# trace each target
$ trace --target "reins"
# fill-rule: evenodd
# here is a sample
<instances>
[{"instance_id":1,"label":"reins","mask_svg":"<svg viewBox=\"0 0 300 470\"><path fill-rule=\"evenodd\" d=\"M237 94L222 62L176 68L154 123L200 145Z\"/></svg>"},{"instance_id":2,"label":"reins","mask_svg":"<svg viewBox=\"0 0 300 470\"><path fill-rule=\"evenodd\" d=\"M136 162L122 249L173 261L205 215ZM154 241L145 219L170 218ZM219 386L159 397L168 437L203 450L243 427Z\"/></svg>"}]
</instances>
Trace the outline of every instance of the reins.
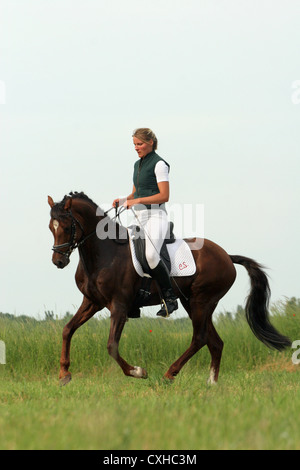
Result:
<instances>
[{"instance_id":1,"label":"reins","mask_svg":"<svg viewBox=\"0 0 300 470\"><path fill-rule=\"evenodd\" d=\"M120 218L121 213L122 213L127 209L123 206L122 205L120 209L119 206L119 204L116 204L115 207L112 207L103 213L106 217L107 215L111 210L115 209L115 216L110 219L118 221L117 220L117 218L119 223L122 227L123 225Z\"/></svg>"}]
</instances>

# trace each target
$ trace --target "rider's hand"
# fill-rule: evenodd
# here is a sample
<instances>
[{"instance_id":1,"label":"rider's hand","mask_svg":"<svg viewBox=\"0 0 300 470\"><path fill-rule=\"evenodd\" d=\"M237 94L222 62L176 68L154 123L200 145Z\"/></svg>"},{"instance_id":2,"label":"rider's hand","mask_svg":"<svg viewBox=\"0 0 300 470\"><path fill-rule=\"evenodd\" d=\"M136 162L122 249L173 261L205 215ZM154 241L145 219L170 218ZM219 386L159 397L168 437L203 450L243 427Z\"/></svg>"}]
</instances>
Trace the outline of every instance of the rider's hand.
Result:
<instances>
[{"instance_id":1,"label":"rider's hand","mask_svg":"<svg viewBox=\"0 0 300 470\"><path fill-rule=\"evenodd\" d=\"M137 203L136 199L128 199L124 201L122 205L127 209L129 209L135 205L136 203L137 205Z\"/></svg>"}]
</instances>

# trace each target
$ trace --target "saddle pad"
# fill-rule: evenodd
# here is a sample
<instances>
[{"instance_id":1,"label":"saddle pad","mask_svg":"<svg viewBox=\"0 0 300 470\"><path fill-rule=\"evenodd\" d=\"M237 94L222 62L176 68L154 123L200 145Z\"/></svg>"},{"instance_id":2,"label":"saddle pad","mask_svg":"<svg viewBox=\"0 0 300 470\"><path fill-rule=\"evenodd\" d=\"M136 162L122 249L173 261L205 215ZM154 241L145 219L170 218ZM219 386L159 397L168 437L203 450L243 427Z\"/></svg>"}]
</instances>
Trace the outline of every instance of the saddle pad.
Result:
<instances>
[{"instance_id":1,"label":"saddle pad","mask_svg":"<svg viewBox=\"0 0 300 470\"><path fill-rule=\"evenodd\" d=\"M175 243L167 244L167 247L169 254L171 262L171 270L170 275L178 277L185 276L190 276L194 274L196 270L196 265L191 251L188 245L184 240L180 239L176 239ZM142 277L150 277L149 275L144 273L141 265L136 256L135 248L132 239L132 232L128 226L129 239L132 258L133 264L137 273Z\"/></svg>"}]
</instances>

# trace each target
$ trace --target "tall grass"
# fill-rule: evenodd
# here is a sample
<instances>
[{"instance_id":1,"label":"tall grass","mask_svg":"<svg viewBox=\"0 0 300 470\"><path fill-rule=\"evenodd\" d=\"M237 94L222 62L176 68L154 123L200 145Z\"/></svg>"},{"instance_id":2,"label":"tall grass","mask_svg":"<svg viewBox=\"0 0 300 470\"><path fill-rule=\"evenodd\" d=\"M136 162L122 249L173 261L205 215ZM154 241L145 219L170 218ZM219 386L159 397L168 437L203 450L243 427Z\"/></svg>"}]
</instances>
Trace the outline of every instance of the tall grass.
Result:
<instances>
[{"instance_id":1,"label":"tall grass","mask_svg":"<svg viewBox=\"0 0 300 470\"><path fill-rule=\"evenodd\" d=\"M29 318L20 320L0 316L0 339L4 341L6 346L6 372L14 374L58 374L62 332L65 320L37 321ZM167 320L149 317L129 320L125 326L120 343L120 353L131 364L145 367L149 374L164 374L168 368L189 346L192 336L192 324L188 318L174 320L171 318ZM283 356L291 357L291 351L280 353L269 349L256 339L242 315L237 318L222 315L214 321L217 330L224 343L221 372L243 369L249 369L267 362L274 361ZM92 319L75 332L71 346L71 372L85 374L104 373L107 368L118 367L108 354L106 347L109 331L110 319ZM273 306L271 320L274 326L293 341L300 338L299 320L300 316L300 305L287 301ZM209 351L205 346L188 363L183 370L208 370L210 361Z\"/></svg>"},{"instance_id":2,"label":"tall grass","mask_svg":"<svg viewBox=\"0 0 300 470\"><path fill-rule=\"evenodd\" d=\"M225 345L221 365L220 380L217 388L206 385L210 359L207 347L198 352L184 367L172 386L161 378L170 365L186 350L192 338L192 326L189 319L167 320L149 317L131 320L125 326L120 345L120 352L130 364L146 367L149 377L147 381L135 380L124 376L120 368L108 354L106 347L109 331L109 319L91 319L76 332L72 340L71 355L71 370L74 380L66 387L58 388L58 377L62 330L66 320L39 321L6 317L0 314L0 339L6 343L6 365L0 365L0 449L179 449L299 449L300 433L298 418L300 411L299 378L300 366L291 364L292 349L282 353L270 350L257 340L242 315L221 315L215 318L215 326ZM277 329L292 340L300 339L299 323L300 305L289 301L272 306L272 322Z\"/></svg>"}]
</instances>

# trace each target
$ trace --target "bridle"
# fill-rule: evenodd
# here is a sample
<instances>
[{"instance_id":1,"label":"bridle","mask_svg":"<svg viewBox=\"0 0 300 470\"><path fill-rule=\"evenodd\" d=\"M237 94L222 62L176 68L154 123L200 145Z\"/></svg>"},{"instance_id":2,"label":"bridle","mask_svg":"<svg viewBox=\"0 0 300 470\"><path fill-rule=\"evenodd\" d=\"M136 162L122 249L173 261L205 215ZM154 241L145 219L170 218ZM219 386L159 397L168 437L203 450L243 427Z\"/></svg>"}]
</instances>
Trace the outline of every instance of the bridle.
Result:
<instances>
[{"instance_id":1,"label":"bridle","mask_svg":"<svg viewBox=\"0 0 300 470\"><path fill-rule=\"evenodd\" d=\"M72 213L70 209L66 216L71 216L71 232L70 241L62 244L57 245L53 245L53 251L62 255L69 259L73 251L78 248L85 243L85 241L96 233L96 230L84 237L84 230L81 223L79 221ZM76 243L77 229L77 224L82 232L82 238ZM64 248L68 248L67 251L60 251Z\"/></svg>"},{"instance_id":2,"label":"bridle","mask_svg":"<svg viewBox=\"0 0 300 470\"><path fill-rule=\"evenodd\" d=\"M71 217L71 232L70 241L62 244L57 245L53 245L52 250L57 253L62 255L69 259L73 251L78 248L85 243L86 240L96 234L96 230L84 237L84 230L79 220L73 215L70 209L65 216L67 217ZM124 208L119 209L117 205L115 208L116 214L111 220L117 219L121 213L126 209ZM82 232L82 239L76 242L77 229L77 224ZM103 213L105 217L113 209L113 207ZM60 251L65 248L69 249L66 251Z\"/></svg>"}]
</instances>

